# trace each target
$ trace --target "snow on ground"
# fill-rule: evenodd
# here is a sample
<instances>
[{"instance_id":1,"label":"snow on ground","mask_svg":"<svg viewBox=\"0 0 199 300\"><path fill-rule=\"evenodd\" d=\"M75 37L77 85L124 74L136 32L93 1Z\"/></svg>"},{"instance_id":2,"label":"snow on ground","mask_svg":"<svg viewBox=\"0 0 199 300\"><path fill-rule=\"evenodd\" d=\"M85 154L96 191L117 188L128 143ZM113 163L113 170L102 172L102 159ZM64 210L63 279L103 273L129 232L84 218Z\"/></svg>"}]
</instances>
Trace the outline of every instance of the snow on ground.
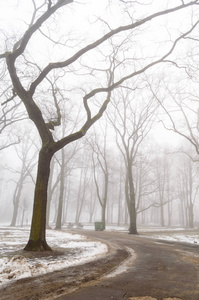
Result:
<instances>
[{"instance_id":1,"label":"snow on ground","mask_svg":"<svg viewBox=\"0 0 199 300\"><path fill-rule=\"evenodd\" d=\"M141 234L140 237L144 237L170 241L182 242L189 243L194 243L199 245L199 230L186 230L182 227L171 228L161 227L155 227L151 226L149 227L138 227L138 232ZM126 232L128 231L127 227L121 226L106 226L106 230L109 231L117 231Z\"/></svg>"},{"instance_id":2,"label":"snow on ground","mask_svg":"<svg viewBox=\"0 0 199 300\"><path fill-rule=\"evenodd\" d=\"M155 234L147 235L141 235L144 237L162 240L172 241L179 242L191 243L198 244L199 246L199 234L185 234L181 233L175 234L164 234L166 233L157 234L153 233Z\"/></svg>"},{"instance_id":3,"label":"snow on ground","mask_svg":"<svg viewBox=\"0 0 199 300\"><path fill-rule=\"evenodd\" d=\"M21 251L21 255L14 255L14 252L22 250L26 244L29 236L29 230L25 228L16 228L0 226L0 285L22 278L39 275L56 270L90 261L100 255L105 253L109 250L106 245L99 242L91 241L87 240L84 236L76 234L67 233L62 231L47 230L47 239L48 243L53 249L66 252L65 254L56 256L52 255L45 256L41 256L41 258L27 257Z\"/></svg>"},{"instance_id":4,"label":"snow on ground","mask_svg":"<svg viewBox=\"0 0 199 300\"><path fill-rule=\"evenodd\" d=\"M90 261L94 259L98 256L107 252L108 249L106 245L99 242L90 241L82 235L69 233L63 231L47 230L47 243L55 250L64 252L64 255L53 255L41 256L40 258L31 256L30 257L23 255L23 252L16 252L23 249L27 242L29 235L29 228L12 227L0 226L0 285L6 284L15 280L26 277L35 276L56 270ZM145 237L163 240L176 241L199 244L199 234L195 232L189 232L181 230L180 233L170 229L168 232L164 229L156 228L140 228L137 230L141 233L140 238ZM121 227L107 226L107 231L113 231L118 230L123 232L127 232L126 228ZM93 226L91 230L95 230Z\"/></svg>"},{"instance_id":5,"label":"snow on ground","mask_svg":"<svg viewBox=\"0 0 199 300\"><path fill-rule=\"evenodd\" d=\"M150 228L143 227L145 228L140 228L139 227L138 232L142 234L143 237L170 241L181 242L198 244L199 246L199 229L196 228L191 230L192 229L187 230L183 228L178 227L174 228L156 227L148 227Z\"/></svg>"}]
</instances>

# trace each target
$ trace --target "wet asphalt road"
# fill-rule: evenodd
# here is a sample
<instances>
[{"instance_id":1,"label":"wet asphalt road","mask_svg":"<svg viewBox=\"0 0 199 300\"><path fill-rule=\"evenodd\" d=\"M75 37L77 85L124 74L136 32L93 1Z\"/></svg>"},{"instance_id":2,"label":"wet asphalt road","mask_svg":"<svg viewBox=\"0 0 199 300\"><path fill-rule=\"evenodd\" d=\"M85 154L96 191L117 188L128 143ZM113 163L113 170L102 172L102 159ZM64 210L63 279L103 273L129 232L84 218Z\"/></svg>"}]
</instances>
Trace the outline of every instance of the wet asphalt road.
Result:
<instances>
[{"instance_id":1,"label":"wet asphalt road","mask_svg":"<svg viewBox=\"0 0 199 300\"><path fill-rule=\"evenodd\" d=\"M104 241L110 242L119 247L127 247L134 250L136 254L134 262L130 264L128 270L121 274L113 277L108 278L104 277L97 281L92 282L78 289L72 293L58 298L60 300L112 300L133 299L137 297L152 297L159 300L168 298L171 299L175 298L185 300L199 300L199 245L195 244L177 243L160 241L149 239L143 237L130 235L126 233L116 232L106 232L82 231L86 236Z\"/></svg>"}]
</instances>

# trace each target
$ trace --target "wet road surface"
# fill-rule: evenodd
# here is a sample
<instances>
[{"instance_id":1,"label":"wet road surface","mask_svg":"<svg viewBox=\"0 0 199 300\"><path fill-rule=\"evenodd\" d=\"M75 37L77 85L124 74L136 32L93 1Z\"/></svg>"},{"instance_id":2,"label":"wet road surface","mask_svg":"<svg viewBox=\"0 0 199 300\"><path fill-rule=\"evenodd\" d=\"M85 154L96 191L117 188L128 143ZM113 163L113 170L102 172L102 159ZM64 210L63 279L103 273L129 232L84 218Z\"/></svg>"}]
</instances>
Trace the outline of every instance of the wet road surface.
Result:
<instances>
[{"instance_id":1,"label":"wet road surface","mask_svg":"<svg viewBox=\"0 0 199 300\"><path fill-rule=\"evenodd\" d=\"M67 295L55 299L61 300L100 300L145 299L166 299L199 300L199 246L196 244L191 244L171 242L167 242L150 239L139 236L135 236L119 232L108 232L82 231L82 233L92 238L111 243L119 248L126 247L135 251L136 257L129 265L126 271L116 276L104 277L97 281L87 283L82 287Z\"/></svg>"}]
</instances>

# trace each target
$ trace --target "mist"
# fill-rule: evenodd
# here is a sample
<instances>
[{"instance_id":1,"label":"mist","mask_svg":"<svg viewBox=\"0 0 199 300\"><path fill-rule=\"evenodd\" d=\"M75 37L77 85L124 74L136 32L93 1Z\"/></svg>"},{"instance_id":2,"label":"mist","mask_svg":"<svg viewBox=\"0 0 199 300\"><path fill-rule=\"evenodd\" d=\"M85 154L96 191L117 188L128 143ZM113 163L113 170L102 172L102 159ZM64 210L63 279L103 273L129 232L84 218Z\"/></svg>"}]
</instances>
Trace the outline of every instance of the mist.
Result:
<instances>
[{"instance_id":1,"label":"mist","mask_svg":"<svg viewBox=\"0 0 199 300\"><path fill-rule=\"evenodd\" d=\"M184 4L182 0L174 9L169 0L167 7L157 1L143 3L102 1L98 7L88 2L59 1L55 3L46 0L40 7L38 1L27 1L26 6L17 1L13 4L2 1L1 6L2 41L0 60L2 69L1 78L1 116L0 155L1 159L0 222L12 226L31 226L31 234L26 250L38 249L49 250L44 233L47 228L60 229L64 226L80 228L100 222L102 231L111 225L124 227L131 234L139 234L139 228L144 227L194 228L198 226L198 91L197 87L198 67L198 59L196 43L198 38L197 1ZM81 29L77 24L81 20Z\"/></svg>"}]
</instances>

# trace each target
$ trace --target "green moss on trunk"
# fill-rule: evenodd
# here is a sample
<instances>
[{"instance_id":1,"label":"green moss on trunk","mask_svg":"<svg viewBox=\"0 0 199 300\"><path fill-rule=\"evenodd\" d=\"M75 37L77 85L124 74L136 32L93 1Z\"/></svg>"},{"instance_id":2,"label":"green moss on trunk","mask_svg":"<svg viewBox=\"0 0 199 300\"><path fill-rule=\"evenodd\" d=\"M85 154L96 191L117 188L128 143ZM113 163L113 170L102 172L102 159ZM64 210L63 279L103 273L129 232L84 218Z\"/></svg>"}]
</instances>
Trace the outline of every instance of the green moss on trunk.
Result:
<instances>
[{"instance_id":1,"label":"green moss on trunk","mask_svg":"<svg viewBox=\"0 0 199 300\"><path fill-rule=\"evenodd\" d=\"M34 199L33 213L31 226L31 230L29 240L27 244L23 250L30 251L47 251L51 250L46 241L46 221L47 199L47 193L48 183L50 172L50 162L53 154L49 152L47 147L41 149L39 156L37 176Z\"/></svg>"}]
</instances>

